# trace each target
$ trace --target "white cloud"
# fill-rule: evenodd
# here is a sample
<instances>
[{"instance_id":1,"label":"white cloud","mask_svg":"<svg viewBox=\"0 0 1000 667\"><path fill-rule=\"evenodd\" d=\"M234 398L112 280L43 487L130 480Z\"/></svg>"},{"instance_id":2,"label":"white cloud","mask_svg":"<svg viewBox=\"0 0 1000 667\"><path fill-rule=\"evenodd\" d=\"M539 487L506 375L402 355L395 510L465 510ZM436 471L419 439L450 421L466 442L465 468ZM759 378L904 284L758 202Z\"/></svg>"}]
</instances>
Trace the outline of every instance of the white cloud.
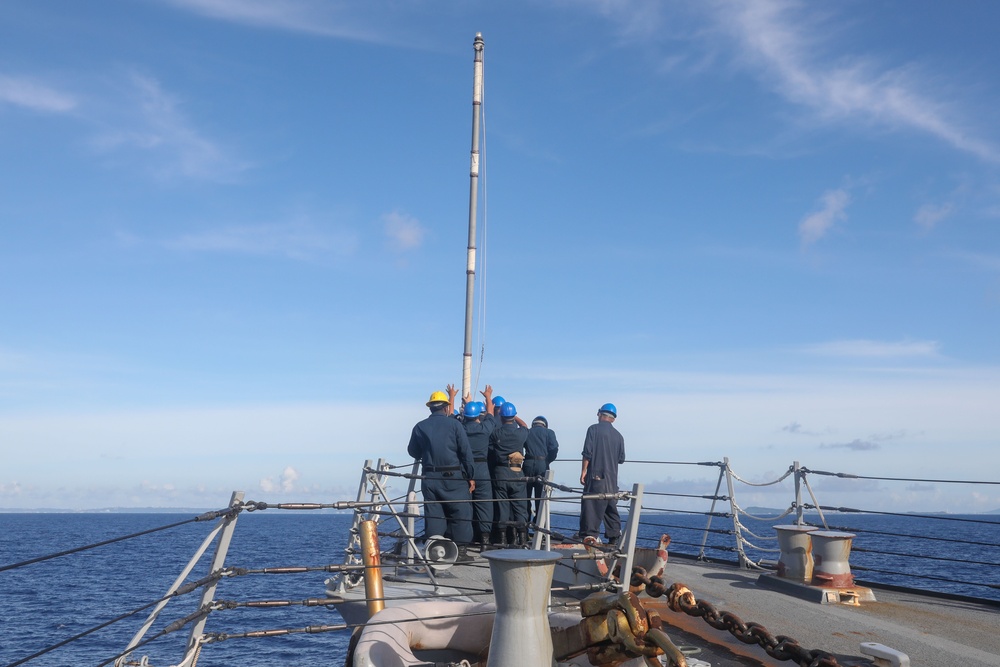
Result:
<instances>
[{"instance_id":1,"label":"white cloud","mask_svg":"<svg viewBox=\"0 0 1000 667\"><path fill-rule=\"evenodd\" d=\"M957 114L952 107L921 92L922 88L930 89L932 85L921 82L916 67L887 69L862 58L837 57L835 66L820 62L820 55L825 51L824 36L834 32L834 28L811 19L803 10L815 8L816 4L782 0L759 0L750 3L727 0L716 3L715 18L728 34L735 37L744 62L763 75L778 93L795 103L813 109L819 117L834 120L862 120L895 129L908 128L930 134L960 150L993 162L1000 161L1000 153L997 148L954 119Z\"/></svg>"},{"instance_id":2,"label":"white cloud","mask_svg":"<svg viewBox=\"0 0 1000 667\"><path fill-rule=\"evenodd\" d=\"M832 228L837 221L846 219L845 210L850 201L850 197L846 190L839 189L825 192L821 199L822 205L821 209L805 217L799 224L799 234L803 244L808 246L824 237Z\"/></svg>"},{"instance_id":3,"label":"white cloud","mask_svg":"<svg viewBox=\"0 0 1000 667\"><path fill-rule=\"evenodd\" d=\"M382 215L385 234L389 240L390 246L394 251L403 252L414 250L420 247L426 235L426 230L416 218L400 212L396 211Z\"/></svg>"},{"instance_id":4,"label":"white cloud","mask_svg":"<svg viewBox=\"0 0 1000 667\"><path fill-rule=\"evenodd\" d=\"M358 244L357 236L347 231L322 231L308 223L287 223L235 226L184 235L164 242L165 247L178 250L200 252L214 252L283 257L296 260L313 260L332 254L339 256L351 255L356 249Z\"/></svg>"},{"instance_id":5,"label":"white cloud","mask_svg":"<svg viewBox=\"0 0 1000 667\"><path fill-rule=\"evenodd\" d=\"M511 388L523 413L546 414L561 443L556 480L564 484L579 476L579 449L598 405L612 399L619 407L617 426L626 438L629 460L717 461L728 455L741 476L752 480L799 460L812 469L918 478L933 470L939 478L975 479L975 463L992 453L1000 423L1000 369L888 369L849 373L842 363L825 373L679 373L648 368L591 371L594 376L572 384L573 392L560 392L531 376L512 378L509 364L503 364L504 372L495 374L495 385ZM81 414L21 414L0 419L0 442L16 445L4 450L3 478L16 481L24 491L14 496L12 481L0 487L0 496L9 506L92 508L112 505L222 507L233 489L281 494L283 488L312 498L353 499L364 458L384 456L395 465L410 463L404 451L411 426L426 415L421 401L372 401L289 405L238 405L225 408L172 409ZM668 474L646 465L622 469L626 484ZM821 448L821 443L851 443L854 439L880 444L879 449ZM122 485L122 479L147 480L148 484L131 489ZM795 437L776 431L775 424L790 424ZM393 492L406 489L405 480L394 480ZM104 452L120 459L98 458ZM196 457L203 465L189 466Z\"/></svg>"},{"instance_id":6,"label":"white cloud","mask_svg":"<svg viewBox=\"0 0 1000 667\"><path fill-rule=\"evenodd\" d=\"M656 36L663 27L664 4L658 0L588 0L584 3L575 0L562 3L572 8L581 4L589 5L592 10L605 17L614 20L618 25L618 29L622 38L648 38Z\"/></svg>"},{"instance_id":7,"label":"white cloud","mask_svg":"<svg viewBox=\"0 0 1000 667\"><path fill-rule=\"evenodd\" d=\"M854 451L871 451L880 449L880 446L876 443L869 441L862 440L857 438L852 441L844 443L832 443L830 444L824 443L820 445L820 449L846 449Z\"/></svg>"},{"instance_id":8,"label":"white cloud","mask_svg":"<svg viewBox=\"0 0 1000 667\"><path fill-rule=\"evenodd\" d=\"M8 483L0 483L0 497L16 497L21 495L23 490L21 484L16 481Z\"/></svg>"},{"instance_id":9,"label":"white cloud","mask_svg":"<svg viewBox=\"0 0 1000 667\"><path fill-rule=\"evenodd\" d=\"M993 272L1000 272L1000 255L991 255L982 253L970 252L953 252L948 255L954 258L978 269Z\"/></svg>"},{"instance_id":10,"label":"white cloud","mask_svg":"<svg viewBox=\"0 0 1000 667\"><path fill-rule=\"evenodd\" d=\"M128 91L120 109L109 113L103 122L115 128L99 134L92 143L98 150L109 153L129 149L145 152L160 156L163 166L158 170L161 176L171 178L180 177L219 181L229 181L250 166L229 156L220 146L197 130L181 110L179 101L165 91L156 79L134 73L128 77Z\"/></svg>"},{"instance_id":11,"label":"white cloud","mask_svg":"<svg viewBox=\"0 0 1000 667\"><path fill-rule=\"evenodd\" d=\"M906 340L895 342L890 342L866 340L841 340L806 346L802 349L808 353L826 356L840 357L873 358L938 357L941 345L935 341L914 341Z\"/></svg>"},{"instance_id":12,"label":"white cloud","mask_svg":"<svg viewBox=\"0 0 1000 667\"><path fill-rule=\"evenodd\" d=\"M293 490L294 484L300 476L298 472L292 467L288 465L282 473L281 478L281 488L283 492L289 492Z\"/></svg>"},{"instance_id":13,"label":"white cloud","mask_svg":"<svg viewBox=\"0 0 1000 667\"><path fill-rule=\"evenodd\" d=\"M287 466L283 471L276 481L274 477L268 477L260 479L259 484L260 490L266 493L289 493L295 490L295 482L299 479L300 475L298 471L291 466Z\"/></svg>"},{"instance_id":14,"label":"white cloud","mask_svg":"<svg viewBox=\"0 0 1000 667\"><path fill-rule=\"evenodd\" d=\"M77 105L77 101L73 96L59 91L29 78L4 76L0 74L0 104L9 104L43 112L67 112L73 110Z\"/></svg>"},{"instance_id":15,"label":"white cloud","mask_svg":"<svg viewBox=\"0 0 1000 667\"><path fill-rule=\"evenodd\" d=\"M914 217L914 221L922 228L927 231L931 230L940 222L950 216L953 210L953 205L949 203L939 205L927 204L920 207Z\"/></svg>"},{"instance_id":16,"label":"white cloud","mask_svg":"<svg viewBox=\"0 0 1000 667\"><path fill-rule=\"evenodd\" d=\"M388 43L391 39L386 30L364 27L358 17L359 12L363 14L365 3L346 3L327 0L284 0L278 3L271 0L162 0L167 4L210 18L261 28L282 30L375 43ZM378 13L377 8L373 15L369 15L370 19L375 19ZM390 12L382 11L383 20ZM397 10L406 9L400 5ZM379 25L372 20L372 26Z\"/></svg>"}]
</instances>

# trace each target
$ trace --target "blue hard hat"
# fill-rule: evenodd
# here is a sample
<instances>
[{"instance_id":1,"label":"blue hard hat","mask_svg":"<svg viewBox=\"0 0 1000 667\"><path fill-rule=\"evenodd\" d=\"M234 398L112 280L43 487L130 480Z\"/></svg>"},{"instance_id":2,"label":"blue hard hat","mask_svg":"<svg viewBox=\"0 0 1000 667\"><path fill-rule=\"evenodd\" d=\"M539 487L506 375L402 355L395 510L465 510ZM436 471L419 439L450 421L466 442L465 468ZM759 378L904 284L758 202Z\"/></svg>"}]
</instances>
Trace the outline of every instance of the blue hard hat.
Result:
<instances>
[{"instance_id":1,"label":"blue hard hat","mask_svg":"<svg viewBox=\"0 0 1000 667\"><path fill-rule=\"evenodd\" d=\"M496 407L502 406L506 401L503 397L498 395L498 396L493 397L492 402L493 406Z\"/></svg>"},{"instance_id":2,"label":"blue hard hat","mask_svg":"<svg viewBox=\"0 0 1000 667\"><path fill-rule=\"evenodd\" d=\"M607 413L616 418L617 416L617 410L616 406L612 403L606 403L599 408L599 413Z\"/></svg>"},{"instance_id":3,"label":"blue hard hat","mask_svg":"<svg viewBox=\"0 0 1000 667\"><path fill-rule=\"evenodd\" d=\"M500 411L501 417L506 418L511 418L516 416L517 412L516 408L513 403L506 402L501 406Z\"/></svg>"},{"instance_id":4,"label":"blue hard hat","mask_svg":"<svg viewBox=\"0 0 1000 667\"><path fill-rule=\"evenodd\" d=\"M486 410L486 406L484 402L480 401L476 401L475 403L479 406L480 412L481 413L485 412Z\"/></svg>"},{"instance_id":5,"label":"blue hard hat","mask_svg":"<svg viewBox=\"0 0 1000 667\"><path fill-rule=\"evenodd\" d=\"M464 416L469 419L473 419L479 417L482 411L481 405L477 402L468 402L464 407Z\"/></svg>"},{"instance_id":6,"label":"blue hard hat","mask_svg":"<svg viewBox=\"0 0 1000 667\"><path fill-rule=\"evenodd\" d=\"M532 424L540 424L543 426L547 427L548 425L547 419L543 416L536 416L533 421Z\"/></svg>"}]
</instances>

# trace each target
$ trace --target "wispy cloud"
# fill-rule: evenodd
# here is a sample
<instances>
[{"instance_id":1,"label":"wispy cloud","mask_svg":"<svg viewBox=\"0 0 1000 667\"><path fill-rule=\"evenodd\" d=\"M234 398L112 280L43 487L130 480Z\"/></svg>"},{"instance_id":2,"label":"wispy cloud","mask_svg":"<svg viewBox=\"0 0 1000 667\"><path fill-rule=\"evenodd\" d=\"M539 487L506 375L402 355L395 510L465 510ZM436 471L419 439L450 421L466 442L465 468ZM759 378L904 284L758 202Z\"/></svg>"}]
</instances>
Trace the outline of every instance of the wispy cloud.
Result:
<instances>
[{"instance_id":1,"label":"wispy cloud","mask_svg":"<svg viewBox=\"0 0 1000 667\"><path fill-rule=\"evenodd\" d=\"M930 231L940 222L950 216L953 210L953 205L949 203L939 205L927 204L920 207L914 216L914 220L920 227L926 231Z\"/></svg>"},{"instance_id":2,"label":"wispy cloud","mask_svg":"<svg viewBox=\"0 0 1000 667\"><path fill-rule=\"evenodd\" d=\"M781 431L795 435L810 436L822 435L820 432L805 428L803 425L796 421L793 421L781 428ZM825 433L829 433L829 429L823 432Z\"/></svg>"},{"instance_id":3,"label":"wispy cloud","mask_svg":"<svg viewBox=\"0 0 1000 667\"><path fill-rule=\"evenodd\" d=\"M270 0L161 0L165 3L209 18L262 28L304 33L374 43L385 43L391 39L384 27L377 29L378 24L373 20L370 27L366 27L363 17L367 3L339 2L335 0L285 0L281 3ZM379 12L375 10L375 16L368 14L374 20ZM383 20L388 12L382 12Z\"/></svg>"},{"instance_id":4,"label":"wispy cloud","mask_svg":"<svg viewBox=\"0 0 1000 667\"><path fill-rule=\"evenodd\" d=\"M814 345L804 346L803 351L812 354L839 357L874 358L931 357L939 356L940 345L935 341L914 341L906 340L895 342L890 342L866 340L843 340L822 343Z\"/></svg>"},{"instance_id":5,"label":"wispy cloud","mask_svg":"<svg viewBox=\"0 0 1000 667\"><path fill-rule=\"evenodd\" d=\"M392 249L397 252L406 252L419 248L422 244L427 231L416 218L401 212L394 211L381 216L384 227L384 232Z\"/></svg>"},{"instance_id":6,"label":"wispy cloud","mask_svg":"<svg viewBox=\"0 0 1000 667\"><path fill-rule=\"evenodd\" d=\"M346 256L354 253L358 245L357 237L351 232L342 230L324 231L309 223L281 223L283 224L238 225L187 234L163 242L163 245L171 249L195 252L212 252L281 257L296 260L315 260L329 255Z\"/></svg>"},{"instance_id":7,"label":"wispy cloud","mask_svg":"<svg viewBox=\"0 0 1000 667\"><path fill-rule=\"evenodd\" d=\"M1000 272L1000 255L993 255L982 253L960 251L962 252L953 252L948 255L954 258L978 269L993 272Z\"/></svg>"},{"instance_id":8,"label":"wispy cloud","mask_svg":"<svg viewBox=\"0 0 1000 667\"><path fill-rule=\"evenodd\" d=\"M921 81L917 70L914 66L893 69L880 66L868 58L842 56L835 59L836 64L822 61L820 54L826 51L825 35L833 33L833 27L817 21L814 14L807 14L817 5L789 0L760 0L751 3L723 0L715 3L714 17L725 32L734 37L742 60L754 67L779 94L794 103L810 108L821 118L832 120L861 120L895 129L908 128L932 135L958 149L992 162L1000 161L999 149L954 118L959 115L950 105L923 92L931 86Z\"/></svg>"},{"instance_id":9,"label":"wispy cloud","mask_svg":"<svg viewBox=\"0 0 1000 667\"><path fill-rule=\"evenodd\" d=\"M619 37L623 39L648 38L654 36L663 29L665 8L663 3L658 0L583 0L564 0L561 4L570 7L576 7L582 5L588 6L590 10L615 22L617 26Z\"/></svg>"},{"instance_id":10,"label":"wispy cloud","mask_svg":"<svg viewBox=\"0 0 1000 667\"><path fill-rule=\"evenodd\" d=\"M67 112L73 110L78 103L74 96L57 90L32 78L6 76L0 74L0 105L7 104L21 107L37 111L59 113Z\"/></svg>"},{"instance_id":11,"label":"wispy cloud","mask_svg":"<svg viewBox=\"0 0 1000 667\"><path fill-rule=\"evenodd\" d=\"M880 446L876 443L859 439L856 439L850 442L844 443L821 444L820 449L848 449L854 451L871 451L880 449Z\"/></svg>"},{"instance_id":12,"label":"wispy cloud","mask_svg":"<svg viewBox=\"0 0 1000 667\"><path fill-rule=\"evenodd\" d=\"M808 246L823 238L833 227L837 221L847 219L845 210L850 201L850 196L846 190L838 189L825 192L821 199L822 206L819 210L808 215L799 224L799 235L803 245Z\"/></svg>"},{"instance_id":13,"label":"wispy cloud","mask_svg":"<svg viewBox=\"0 0 1000 667\"><path fill-rule=\"evenodd\" d=\"M128 77L128 90L117 118L108 117L104 122L116 128L102 132L91 142L98 150L108 153L127 150L135 150L159 156L163 162L157 170L161 176L191 178L218 181L230 181L251 165L234 158L196 128L181 110L179 101L165 91L158 81L151 77L134 73Z\"/></svg>"}]
</instances>

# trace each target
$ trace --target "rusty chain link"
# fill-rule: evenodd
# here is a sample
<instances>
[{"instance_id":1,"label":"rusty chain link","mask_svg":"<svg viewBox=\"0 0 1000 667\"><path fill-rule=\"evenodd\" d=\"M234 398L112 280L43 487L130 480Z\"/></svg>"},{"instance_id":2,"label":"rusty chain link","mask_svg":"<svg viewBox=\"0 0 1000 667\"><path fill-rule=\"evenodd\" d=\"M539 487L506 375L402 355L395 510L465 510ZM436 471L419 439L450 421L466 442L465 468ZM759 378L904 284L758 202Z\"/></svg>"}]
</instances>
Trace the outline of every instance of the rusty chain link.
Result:
<instances>
[{"instance_id":1,"label":"rusty chain link","mask_svg":"<svg viewBox=\"0 0 1000 667\"><path fill-rule=\"evenodd\" d=\"M781 661L794 661L801 667L841 667L833 654L819 649L805 649L794 639L783 635L773 636L764 625L752 622L747 623L731 612L718 610L709 602L696 599L693 593L683 584L675 583L668 587L661 576L648 576L645 569L637 566L633 568L631 587L644 586L646 593L655 598L666 596L670 608L674 611L701 618L715 629L727 631L743 643L759 645L770 656Z\"/></svg>"}]
</instances>

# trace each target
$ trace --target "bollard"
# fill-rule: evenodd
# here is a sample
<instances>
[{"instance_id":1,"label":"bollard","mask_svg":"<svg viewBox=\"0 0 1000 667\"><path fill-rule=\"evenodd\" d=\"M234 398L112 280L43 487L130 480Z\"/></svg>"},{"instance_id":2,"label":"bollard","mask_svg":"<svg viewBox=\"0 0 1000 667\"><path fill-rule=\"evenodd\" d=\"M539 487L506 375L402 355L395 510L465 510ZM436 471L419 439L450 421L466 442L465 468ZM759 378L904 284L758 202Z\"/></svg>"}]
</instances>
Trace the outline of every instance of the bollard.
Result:
<instances>
[{"instance_id":1,"label":"bollard","mask_svg":"<svg viewBox=\"0 0 1000 667\"><path fill-rule=\"evenodd\" d=\"M849 558L854 534L834 531L815 531L810 534L812 539L814 563L813 584L833 588L845 588L853 586L854 580L849 564Z\"/></svg>"},{"instance_id":2,"label":"bollard","mask_svg":"<svg viewBox=\"0 0 1000 667\"><path fill-rule=\"evenodd\" d=\"M781 553L777 565L777 575L782 578L802 583L811 583L814 572L814 563L810 533L817 530L817 527L800 525L776 525L777 539Z\"/></svg>"},{"instance_id":3,"label":"bollard","mask_svg":"<svg viewBox=\"0 0 1000 667\"><path fill-rule=\"evenodd\" d=\"M536 550L509 549L485 552L481 555L489 560L497 608L491 639L487 667L507 667L513 665L521 667L550 667L554 666L553 649L547 610L547 605L555 564L561 557L558 553Z\"/></svg>"}]
</instances>

